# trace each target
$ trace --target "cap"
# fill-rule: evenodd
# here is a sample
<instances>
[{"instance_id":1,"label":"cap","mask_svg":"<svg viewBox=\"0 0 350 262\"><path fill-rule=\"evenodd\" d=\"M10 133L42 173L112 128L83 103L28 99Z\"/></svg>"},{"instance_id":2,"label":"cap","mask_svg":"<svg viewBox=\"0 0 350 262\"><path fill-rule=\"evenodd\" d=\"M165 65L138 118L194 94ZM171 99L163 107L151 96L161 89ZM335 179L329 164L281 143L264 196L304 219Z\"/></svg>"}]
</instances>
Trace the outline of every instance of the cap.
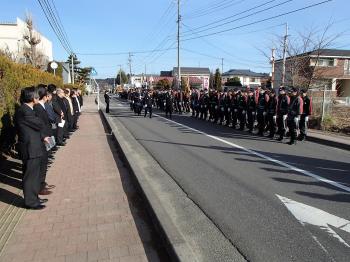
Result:
<instances>
[{"instance_id":1,"label":"cap","mask_svg":"<svg viewBox=\"0 0 350 262\"><path fill-rule=\"evenodd\" d=\"M307 93L307 89L305 88L303 88L299 91L302 93Z\"/></svg>"},{"instance_id":2,"label":"cap","mask_svg":"<svg viewBox=\"0 0 350 262\"><path fill-rule=\"evenodd\" d=\"M281 86L279 89L279 91L286 91L285 87Z\"/></svg>"},{"instance_id":3,"label":"cap","mask_svg":"<svg viewBox=\"0 0 350 262\"><path fill-rule=\"evenodd\" d=\"M292 92L298 92L298 88L296 87L291 87L290 90Z\"/></svg>"}]
</instances>

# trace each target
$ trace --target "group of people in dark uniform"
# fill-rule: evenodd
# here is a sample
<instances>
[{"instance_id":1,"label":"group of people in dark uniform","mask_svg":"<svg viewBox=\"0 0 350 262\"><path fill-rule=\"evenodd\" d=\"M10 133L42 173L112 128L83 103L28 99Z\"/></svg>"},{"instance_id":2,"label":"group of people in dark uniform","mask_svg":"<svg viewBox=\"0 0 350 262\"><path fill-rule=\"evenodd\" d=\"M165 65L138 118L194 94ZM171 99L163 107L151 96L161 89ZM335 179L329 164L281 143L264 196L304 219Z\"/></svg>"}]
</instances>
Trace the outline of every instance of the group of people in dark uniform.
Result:
<instances>
[{"instance_id":1,"label":"group of people in dark uniform","mask_svg":"<svg viewBox=\"0 0 350 262\"><path fill-rule=\"evenodd\" d=\"M83 103L83 99L80 90L74 89L64 89L58 88L54 85L45 85L41 84L35 87L33 86L22 89L20 99L20 105L15 114L15 121L18 138L17 148L19 156L23 163L23 186L24 204L26 208L30 209L39 210L45 208L44 204L49 200L38 197L41 195L50 195L55 185L48 185L46 181L46 176L49 160L57 149L57 147L65 146L71 134L78 129L78 121Z\"/></svg>"},{"instance_id":2,"label":"group of people in dark uniform","mask_svg":"<svg viewBox=\"0 0 350 262\"><path fill-rule=\"evenodd\" d=\"M145 91L145 97L140 89L129 91L130 108L140 115L142 108L145 104L152 110L152 105L157 108L165 112L166 117L171 118L174 111L180 114L184 113L191 113L193 118L209 121L221 125L225 125L242 131L246 130L252 134L257 129L257 135L262 136L266 135L273 140L277 135L277 140L282 141L286 136L290 137L289 145L296 144L298 140L306 140L308 120L312 112L312 103L305 89L293 87L288 88L284 87L279 88L278 93L275 89L259 87L255 89L251 88L236 88L232 90L221 92L214 90L201 90L193 89L189 92L180 92L175 90L159 91ZM145 117L147 112L145 109Z\"/></svg>"}]
</instances>

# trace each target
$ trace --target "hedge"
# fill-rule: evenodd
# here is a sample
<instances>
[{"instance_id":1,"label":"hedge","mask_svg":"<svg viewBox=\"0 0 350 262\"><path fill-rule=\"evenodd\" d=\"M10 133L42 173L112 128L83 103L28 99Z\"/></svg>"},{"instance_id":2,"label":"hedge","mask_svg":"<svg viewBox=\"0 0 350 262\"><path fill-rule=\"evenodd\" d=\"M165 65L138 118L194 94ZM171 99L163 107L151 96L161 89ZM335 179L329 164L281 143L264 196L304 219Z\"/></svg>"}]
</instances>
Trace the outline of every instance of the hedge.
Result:
<instances>
[{"instance_id":1,"label":"hedge","mask_svg":"<svg viewBox=\"0 0 350 262\"><path fill-rule=\"evenodd\" d=\"M0 150L9 145L6 144L11 144L12 137L14 132L13 125L13 117L15 109L18 104L21 88L29 86L34 86L40 84L54 84L58 87L63 88L67 87L70 88L76 87L84 91L82 87L70 85L63 85L62 78L55 76L51 73L45 72L35 68L30 65L17 64L5 57L0 55Z\"/></svg>"}]
</instances>

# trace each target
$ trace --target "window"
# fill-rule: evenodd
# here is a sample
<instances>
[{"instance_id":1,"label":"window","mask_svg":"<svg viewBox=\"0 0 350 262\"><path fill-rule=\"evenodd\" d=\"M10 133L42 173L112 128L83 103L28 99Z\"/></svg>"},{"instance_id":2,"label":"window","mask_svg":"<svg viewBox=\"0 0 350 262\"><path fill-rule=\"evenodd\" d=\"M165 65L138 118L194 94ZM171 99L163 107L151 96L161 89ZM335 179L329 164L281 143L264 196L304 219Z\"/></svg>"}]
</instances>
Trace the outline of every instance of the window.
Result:
<instances>
[{"instance_id":1,"label":"window","mask_svg":"<svg viewBox=\"0 0 350 262\"><path fill-rule=\"evenodd\" d=\"M350 75L350 64L349 59L345 59L347 60L344 60L344 74L346 75Z\"/></svg>"},{"instance_id":2,"label":"window","mask_svg":"<svg viewBox=\"0 0 350 262\"><path fill-rule=\"evenodd\" d=\"M311 66L328 67L334 67L335 65L335 60L333 59L328 59L322 58L318 59L314 58L316 59L311 59L310 64Z\"/></svg>"},{"instance_id":3,"label":"window","mask_svg":"<svg viewBox=\"0 0 350 262\"><path fill-rule=\"evenodd\" d=\"M255 78L251 78L251 81L249 82L256 82L256 79Z\"/></svg>"}]
</instances>

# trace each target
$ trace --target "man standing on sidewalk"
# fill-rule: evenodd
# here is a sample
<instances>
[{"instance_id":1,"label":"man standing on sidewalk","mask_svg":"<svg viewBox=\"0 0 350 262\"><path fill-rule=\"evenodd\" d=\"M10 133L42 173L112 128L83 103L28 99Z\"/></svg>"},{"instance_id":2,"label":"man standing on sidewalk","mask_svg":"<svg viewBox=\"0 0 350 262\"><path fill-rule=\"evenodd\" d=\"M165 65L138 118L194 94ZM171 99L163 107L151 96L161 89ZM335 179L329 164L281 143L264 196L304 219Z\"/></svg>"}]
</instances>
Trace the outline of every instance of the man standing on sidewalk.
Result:
<instances>
[{"instance_id":1,"label":"man standing on sidewalk","mask_svg":"<svg viewBox=\"0 0 350 262\"><path fill-rule=\"evenodd\" d=\"M21 105L17 111L15 117L18 136L18 150L20 158L23 163L23 184L24 204L26 208L30 209L39 210L45 208L38 196L40 188L40 168L43 154L43 150L45 150L44 142L49 142L47 137L42 137L43 122L36 116L33 109L34 105L38 103L39 99L38 93L35 87L27 87L21 91Z\"/></svg>"},{"instance_id":2,"label":"man standing on sidewalk","mask_svg":"<svg viewBox=\"0 0 350 262\"><path fill-rule=\"evenodd\" d=\"M108 91L105 91L104 97L106 105L106 113L109 113L109 110L110 98L108 94Z\"/></svg>"},{"instance_id":3,"label":"man standing on sidewalk","mask_svg":"<svg viewBox=\"0 0 350 262\"><path fill-rule=\"evenodd\" d=\"M45 104L47 101L47 93L46 86L44 85L39 85L38 89L37 87L39 98L39 102L33 106L34 110L34 111L37 117L41 120L43 124L43 128L41 130L41 137L51 137L52 135L52 131L50 121L48 115L48 114L45 108ZM40 188L39 195L47 195L51 194L51 190L50 192L47 187L46 178L48 163L48 158L49 156L47 151L46 148L43 148L40 167Z\"/></svg>"}]
</instances>

